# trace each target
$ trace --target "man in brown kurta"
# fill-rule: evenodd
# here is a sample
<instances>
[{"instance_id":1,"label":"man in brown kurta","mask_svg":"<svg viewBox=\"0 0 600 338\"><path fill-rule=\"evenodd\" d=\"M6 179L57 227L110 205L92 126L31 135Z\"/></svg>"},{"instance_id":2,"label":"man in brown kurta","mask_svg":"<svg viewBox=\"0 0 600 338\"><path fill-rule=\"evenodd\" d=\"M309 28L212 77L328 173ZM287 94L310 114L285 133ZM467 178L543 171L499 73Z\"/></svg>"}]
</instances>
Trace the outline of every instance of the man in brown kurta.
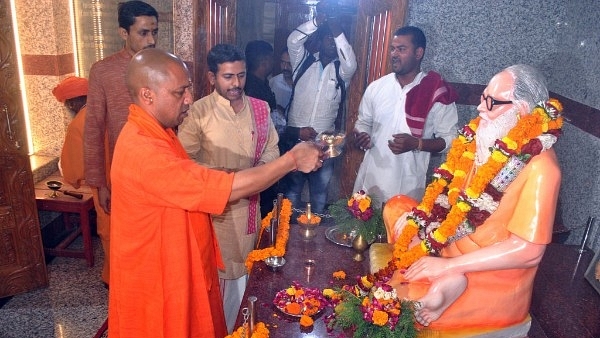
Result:
<instances>
[{"instance_id":1,"label":"man in brown kurta","mask_svg":"<svg viewBox=\"0 0 600 338\"><path fill-rule=\"evenodd\" d=\"M84 143L85 177L87 184L91 186L98 197L98 203L106 214L110 214L110 163L117 138L127 119L128 108L132 101L126 86L124 75L131 57L140 50L155 47L156 39L158 32L158 13L153 7L141 1L129 1L120 4L118 10L119 34L124 41L124 46L122 50L99 61L92 65L89 77L88 111L85 121ZM105 257L102 278L105 283L109 283L109 242L110 222L104 226L98 226L97 230L102 242ZM106 137L108 141L108 150L105 145Z\"/></svg>"},{"instance_id":2,"label":"man in brown kurta","mask_svg":"<svg viewBox=\"0 0 600 338\"><path fill-rule=\"evenodd\" d=\"M183 120L192 101L190 74L183 62L172 54L156 49L144 49L134 56L127 70L127 84L135 102L130 107L130 114L115 147L111 177L112 184L111 281L109 292L109 337L223 337L227 334L220 294L217 269L223 265L209 214L218 214L224 211L226 203L258 193L292 170L310 172L321 167L323 154L315 145L308 143L299 144L284 156L262 166L231 173L205 168L190 159L176 137L174 130Z\"/></svg>"}]
</instances>

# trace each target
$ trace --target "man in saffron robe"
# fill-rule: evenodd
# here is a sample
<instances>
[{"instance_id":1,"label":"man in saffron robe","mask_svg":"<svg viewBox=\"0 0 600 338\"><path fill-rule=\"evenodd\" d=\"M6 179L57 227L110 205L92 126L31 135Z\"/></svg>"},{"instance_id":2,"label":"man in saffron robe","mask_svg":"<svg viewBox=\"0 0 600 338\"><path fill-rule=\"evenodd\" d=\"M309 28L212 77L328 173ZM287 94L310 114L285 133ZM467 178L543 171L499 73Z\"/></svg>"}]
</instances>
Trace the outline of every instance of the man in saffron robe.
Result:
<instances>
[{"instance_id":1,"label":"man in saffron robe","mask_svg":"<svg viewBox=\"0 0 600 338\"><path fill-rule=\"evenodd\" d=\"M418 300L415 315L418 322L444 337L470 337L485 333L487 337L527 337L531 319L528 314L535 274L546 246L551 240L554 217L561 177L560 170L554 150L550 147L556 140L555 136L551 141L541 140L545 150L532 158L520 171L514 170L503 171L513 180L504 180L506 186L497 205L489 201L479 206L479 210L490 210L473 232L461 235L459 231L440 252L440 257L426 256L416 261L405 271L396 271L391 283L399 290L403 290L412 299ZM536 105L549 99L543 76L535 68L525 65L516 65L507 68L494 76L483 92L478 110L481 120L475 132L476 151L469 167L464 171L466 175L463 190L479 177L478 170L492 160L490 149L500 139L504 139L523 117L528 116ZM410 246L422 245L417 237ZM395 224L402 226L407 223L402 218ZM537 124L525 128L543 128ZM474 218L470 222L478 223Z\"/></svg>"},{"instance_id":2,"label":"man in saffron robe","mask_svg":"<svg viewBox=\"0 0 600 338\"><path fill-rule=\"evenodd\" d=\"M390 48L390 58L393 72L371 83L366 90L359 107L359 115L354 127L354 138L356 146L366 151L355 181L354 191L364 190L372 197L378 206L396 194L407 195L419 201L423 195L426 182L426 175L431 154L447 150L452 140L456 136L457 112L454 102L457 96L454 90L446 84L437 72L421 72L421 63L425 53L426 41L424 33L418 27L406 26L395 31Z\"/></svg>"},{"instance_id":3,"label":"man in saffron robe","mask_svg":"<svg viewBox=\"0 0 600 338\"><path fill-rule=\"evenodd\" d=\"M111 172L112 191L111 268L111 282L109 292L109 336L113 338L126 337L224 337L227 333L220 293L217 269L223 265L209 215L222 213L228 201L233 201L252 195L267 187L293 169L308 172L320 168L323 154L314 144L304 143L293 149L289 154L257 168L251 168L233 173L209 169L199 165L189 158L173 130L182 122L192 101L190 74L183 62L173 55L159 49L144 49L133 57L126 74L127 84L133 99L128 120L121 132L115 148Z\"/></svg>"},{"instance_id":4,"label":"man in saffron robe","mask_svg":"<svg viewBox=\"0 0 600 338\"><path fill-rule=\"evenodd\" d=\"M88 90L88 80L84 78L74 76L70 76L61 81L52 91L52 93L58 101L64 104L71 114L73 118L68 125L59 163L59 167L61 174L65 180L75 188L79 188L84 178L83 143L83 134L86 111L86 105Z\"/></svg>"}]
</instances>

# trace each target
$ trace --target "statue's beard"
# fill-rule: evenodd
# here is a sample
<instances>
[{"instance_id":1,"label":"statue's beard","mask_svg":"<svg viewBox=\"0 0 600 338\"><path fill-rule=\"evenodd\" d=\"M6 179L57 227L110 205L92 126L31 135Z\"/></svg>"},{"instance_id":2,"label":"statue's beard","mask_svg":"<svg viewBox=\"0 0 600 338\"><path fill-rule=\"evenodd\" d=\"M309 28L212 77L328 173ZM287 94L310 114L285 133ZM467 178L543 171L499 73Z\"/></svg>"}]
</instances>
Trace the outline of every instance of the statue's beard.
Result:
<instances>
[{"instance_id":1,"label":"statue's beard","mask_svg":"<svg viewBox=\"0 0 600 338\"><path fill-rule=\"evenodd\" d=\"M491 154L490 149L494 144L496 140L505 137L512 128L515 127L518 121L518 109L514 108L504 113L493 120L490 120L483 116L477 129L476 138L477 153L476 154L476 165L481 165L487 162L488 159Z\"/></svg>"}]
</instances>

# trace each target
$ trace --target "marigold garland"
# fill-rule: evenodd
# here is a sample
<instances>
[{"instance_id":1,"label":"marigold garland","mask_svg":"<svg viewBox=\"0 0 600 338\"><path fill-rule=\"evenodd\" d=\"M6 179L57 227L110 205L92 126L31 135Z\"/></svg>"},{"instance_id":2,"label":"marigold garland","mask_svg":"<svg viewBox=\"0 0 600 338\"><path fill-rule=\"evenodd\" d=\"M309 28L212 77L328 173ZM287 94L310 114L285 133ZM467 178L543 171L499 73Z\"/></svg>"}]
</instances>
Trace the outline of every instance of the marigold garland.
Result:
<instances>
[{"instance_id":1,"label":"marigold garland","mask_svg":"<svg viewBox=\"0 0 600 338\"><path fill-rule=\"evenodd\" d=\"M255 324L255 329L250 337L247 336L246 333L249 329L248 324L245 324L241 326L230 335L227 335L225 338L269 338L270 334L269 330L263 322L259 322Z\"/></svg>"},{"instance_id":2,"label":"marigold garland","mask_svg":"<svg viewBox=\"0 0 600 338\"><path fill-rule=\"evenodd\" d=\"M431 254L438 254L442 248L448 245L451 237L456 235L460 226L471 229L483 223L494 211L503 194L490 184L513 156L526 163L534 156L551 147L556 141L562 127L562 106L558 100L552 99L537 105L530 114L521 117L517 124L504 138L497 140L492 148L488 161L479 167L466 188L465 186L468 174L473 166L476 151L475 134L481 118L477 116L460 130L459 135L454 141L444 163L434 171L434 181L427 186L422 202L408 215L407 223L394 246L393 258L387 266L370 278L378 278L390 274L396 269L405 269L421 257ZM418 235L421 240L420 244L408 249L411 241Z\"/></svg>"},{"instance_id":3,"label":"marigold garland","mask_svg":"<svg viewBox=\"0 0 600 338\"><path fill-rule=\"evenodd\" d=\"M292 205L289 199L284 199L283 198L279 222L280 221L277 231L275 246L251 251L248 255L245 264L249 274L254 263L254 262L263 260L271 256L284 256L286 251L286 247L289 237L290 220L292 213ZM260 240L265 229L270 226L270 222L273 216L273 211L270 211L261 222L261 227L258 238L258 244Z\"/></svg>"}]
</instances>

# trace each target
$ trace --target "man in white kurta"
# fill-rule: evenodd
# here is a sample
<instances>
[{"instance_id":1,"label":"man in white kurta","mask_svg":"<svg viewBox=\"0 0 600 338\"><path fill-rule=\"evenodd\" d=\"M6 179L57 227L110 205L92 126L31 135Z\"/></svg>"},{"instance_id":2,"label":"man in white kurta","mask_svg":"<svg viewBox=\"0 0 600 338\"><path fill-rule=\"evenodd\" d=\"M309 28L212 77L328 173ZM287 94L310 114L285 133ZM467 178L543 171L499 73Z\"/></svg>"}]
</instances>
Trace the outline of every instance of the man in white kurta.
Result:
<instances>
[{"instance_id":1,"label":"man in white kurta","mask_svg":"<svg viewBox=\"0 0 600 338\"><path fill-rule=\"evenodd\" d=\"M391 73L371 83L366 90L359 107L359 117L354 128L359 132L367 132L371 137L372 147L366 151L355 181L354 191L365 190L379 205L398 193L410 196L417 200L421 199L423 195L426 181L426 175L431 153L424 151L410 151L396 155L391 152L388 146L388 142L394 134L410 133L405 114L405 106L407 93L422 80L427 73L419 72L412 83L402 87L396 78L396 73ZM427 139L435 137L444 139L446 143L445 151L450 145L457 132L457 116L455 104L446 105L436 102L430 110L425 123L422 138Z\"/></svg>"}]
</instances>

